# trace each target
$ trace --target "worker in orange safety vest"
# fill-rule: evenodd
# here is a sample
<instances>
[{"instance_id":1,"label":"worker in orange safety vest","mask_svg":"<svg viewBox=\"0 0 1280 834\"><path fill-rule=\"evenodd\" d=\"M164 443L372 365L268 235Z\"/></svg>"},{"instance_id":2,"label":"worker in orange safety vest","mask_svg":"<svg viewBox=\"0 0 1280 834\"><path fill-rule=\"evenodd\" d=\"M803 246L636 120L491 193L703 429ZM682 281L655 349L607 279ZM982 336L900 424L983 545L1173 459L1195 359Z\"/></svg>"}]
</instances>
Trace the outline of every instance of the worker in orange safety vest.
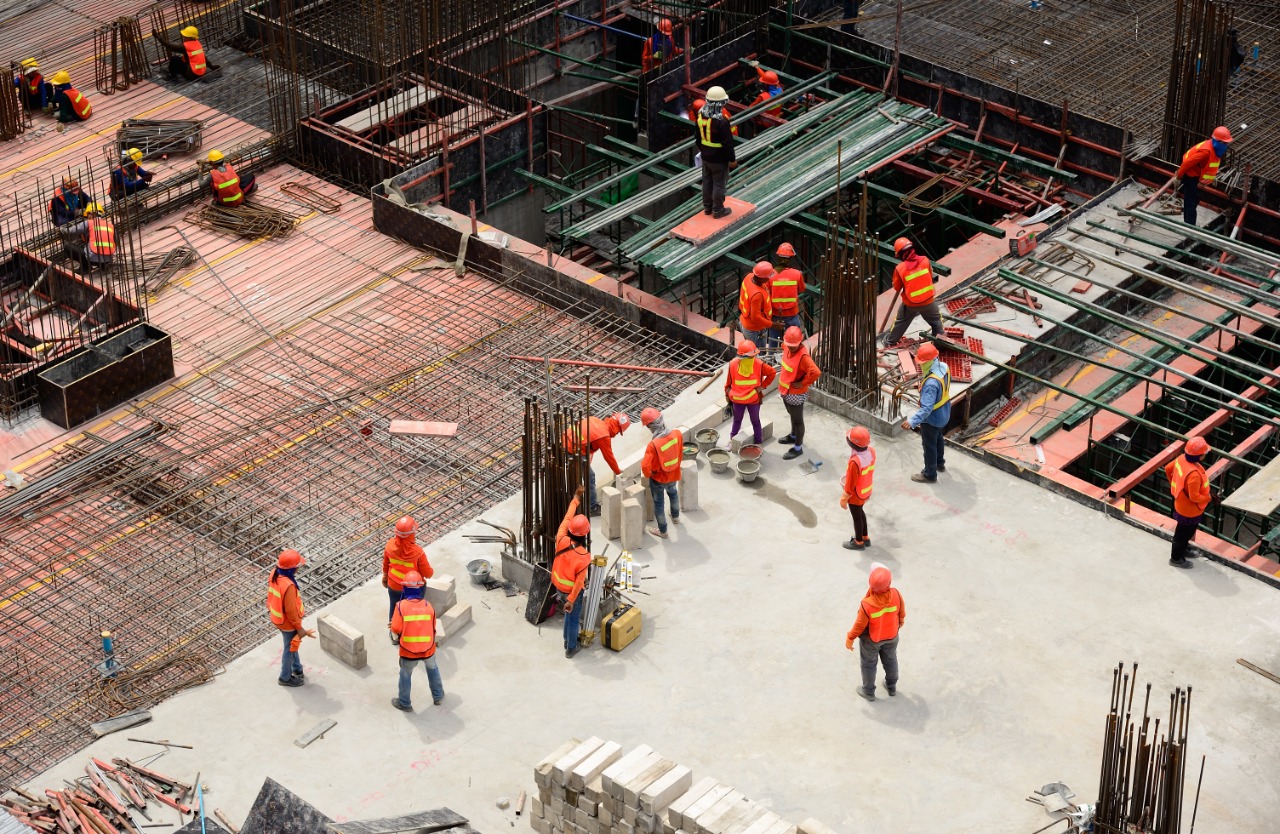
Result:
<instances>
[{"instance_id":1,"label":"worker in orange safety vest","mask_svg":"<svg viewBox=\"0 0 1280 834\"><path fill-rule=\"evenodd\" d=\"M437 645L436 614L432 605L425 600L425 580L416 570L408 570L403 577L403 598L394 606L390 628L398 638L399 652L398 696L391 699L392 706L401 711L412 712L411 691L412 673L419 663L425 667L434 705L441 704L445 695L435 654Z\"/></svg>"},{"instance_id":2,"label":"worker in orange safety vest","mask_svg":"<svg viewBox=\"0 0 1280 834\"><path fill-rule=\"evenodd\" d=\"M871 543L864 506L871 496L876 457L875 451L870 445L870 432L865 426L853 426L846 434L846 439L851 451L845 473L842 478L843 493L840 501L841 507L849 510L854 523L855 535L842 545L845 549L856 550L866 549Z\"/></svg>"},{"instance_id":3,"label":"worker in orange safety vest","mask_svg":"<svg viewBox=\"0 0 1280 834\"><path fill-rule=\"evenodd\" d=\"M772 324L771 339L780 338L789 327L803 328L800 313L799 298L806 288L804 277L800 270L791 266L791 260L796 254L793 246L789 243L784 242L777 249L775 255L775 267L776 273L770 281L771 309Z\"/></svg>"},{"instance_id":4,"label":"worker in orange safety vest","mask_svg":"<svg viewBox=\"0 0 1280 834\"><path fill-rule=\"evenodd\" d=\"M912 320L919 315L929 324L935 337L943 334L943 323L934 296L934 276L929 259L917 253L912 242L905 238L898 238L894 243L894 254L901 260L893 272L893 288L899 293L902 304L894 324L885 340L885 344L892 345L900 341Z\"/></svg>"},{"instance_id":5,"label":"worker in orange safety vest","mask_svg":"<svg viewBox=\"0 0 1280 834\"><path fill-rule=\"evenodd\" d=\"M772 324L772 307L770 282L776 275L773 265L765 260L756 264L751 273L745 276L740 287L739 306L739 326L743 333L744 339L751 341L758 346L766 346Z\"/></svg>"},{"instance_id":6,"label":"worker in orange safety vest","mask_svg":"<svg viewBox=\"0 0 1280 834\"><path fill-rule=\"evenodd\" d=\"M600 451L604 460L616 477L622 473L612 448L612 438L623 434L630 425L630 419L625 413L616 412L606 418L589 417L583 419L578 426L568 429L563 438L563 444L570 453L586 453L588 457L588 470L589 514L593 516L600 514L600 506L597 500L596 477L591 465L595 452ZM586 448L582 447L585 438Z\"/></svg>"},{"instance_id":7,"label":"worker in orange safety vest","mask_svg":"<svg viewBox=\"0 0 1280 834\"><path fill-rule=\"evenodd\" d=\"M68 71L62 70L55 73L50 81L52 92L52 103L56 111L56 117L59 122L66 123L78 121L86 121L92 114L92 106L87 97L73 86Z\"/></svg>"},{"instance_id":8,"label":"worker in orange safety vest","mask_svg":"<svg viewBox=\"0 0 1280 834\"><path fill-rule=\"evenodd\" d=\"M779 440L780 444L790 444L792 448L783 455L783 460L792 460L802 455L805 432L804 407L807 400L809 388L822 374L803 342L803 332L799 326L790 326L783 335L783 350L780 358L779 391L790 419L791 431Z\"/></svg>"},{"instance_id":9,"label":"worker in orange safety vest","mask_svg":"<svg viewBox=\"0 0 1280 834\"><path fill-rule=\"evenodd\" d=\"M680 55L682 51L675 44L673 38L673 25L670 19L664 18L659 21L656 32L645 40L642 49L641 62L642 72L647 73Z\"/></svg>"},{"instance_id":10,"label":"worker in orange safety vest","mask_svg":"<svg viewBox=\"0 0 1280 834\"><path fill-rule=\"evenodd\" d=\"M296 578L296 571L307 562L297 550L285 549L279 555L276 566L269 579L266 605L271 622L281 633L283 644L280 673L278 680L279 686L298 687L305 683L304 671L298 652L302 636L315 637L315 631L303 628L302 621L305 613Z\"/></svg>"},{"instance_id":11,"label":"worker in orange safety vest","mask_svg":"<svg viewBox=\"0 0 1280 834\"><path fill-rule=\"evenodd\" d=\"M182 40L180 44L169 41L161 31L154 31L153 36L169 53L168 70L171 80L210 80L210 74L220 68L210 62L199 39L199 32L196 26L188 25L179 31Z\"/></svg>"},{"instance_id":12,"label":"worker in orange safety vest","mask_svg":"<svg viewBox=\"0 0 1280 834\"><path fill-rule=\"evenodd\" d=\"M214 149L208 155L207 159L211 167L209 174L202 178L201 187L213 195L214 206L234 208L243 205L247 197L256 192L256 176L251 174L240 176L230 162L226 160L221 151Z\"/></svg>"},{"instance_id":13,"label":"worker in orange safety vest","mask_svg":"<svg viewBox=\"0 0 1280 834\"><path fill-rule=\"evenodd\" d=\"M116 231L113 222L105 217L101 203L91 202L84 207L84 218L77 223L64 227L64 249L75 259L79 261L87 276L92 267L101 270L109 270L113 264L116 247Z\"/></svg>"},{"instance_id":14,"label":"worker in orange safety vest","mask_svg":"<svg viewBox=\"0 0 1280 834\"><path fill-rule=\"evenodd\" d=\"M572 658L580 651L579 638L581 607L576 604L584 586L592 558L587 546L591 527L588 517L578 512L584 489L579 486L557 530L555 550L551 572L551 584L561 602L564 613L564 645L566 658Z\"/></svg>"},{"instance_id":15,"label":"worker in orange safety vest","mask_svg":"<svg viewBox=\"0 0 1280 834\"><path fill-rule=\"evenodd\" d=\"M846 636L846 648L852 652L854 640L861 638L860 651L862 685L858 690L859 695L870 702L875 700L875 685L877 661L884 663L885 685L889 695L894 697L899 676L897 653L899 631L905 620L905 607L900 593L891 586L892 578L889 568L874 562L869 579L869 589L861 601L856 621Z\"/></svg>"},{"instance_id":16,"label":"worker in orange safety vest","mask_svg":"<svg viewBox=\"0 0 1280 834\"><path fill-rule=\"evenodd\" d=\"M1165 472L1170 484L1170 491L1174 501L1173 514L1176 526L1173 538L1170 565L1180 568L1188 568L1192 566L1187 557L1191 554L1189 544L1193 540L1205 510L1214 497L1210 489L1206 472L1201 461L1211 448L1204 438L1197 436L1190 439L1186 444L1184 453L1166 465Z\"/></svg>"},{"instance_id":17,"label":"worker in orange safety vest","mask_svg":"<svg viewBox=\"0 0 1280 834\"><path fill-rule=\"evenodd\" d=\"M678 493L678 485L681 479L681 464L683 457L683 434L677 429L667 430L662 413L658 408L648 407L641 412L641 423L653 434L653 439L647 444L641 467L642 474L648 479L654 510L655 526L647 529L649 533L663 539L669 538L664 503L669 498L672 524L679 525L680 508Z\"/></svg>"},{"instance_id":18,"label":"worker in orange safety vest","mask_svg":"<svg viewBox=\"0 0 1280 834\"><path fill-rule=\"evenodd\" d=\"M747 63L755 69L757 76L756 82L759 88L758 96L749 103L749 108L781 96L783 91L779 77L775 71L762 69L757 61L752 60ZM777 119L783 119L783 110L780 102L777 106L766 109L764 113ZM758 130L764 130L774 125L769 120L758 117L752 121Z\"/></svg>"},{"instance_id":19,"label":"worker in orange safety vest","mask_svg":"<svg viewBox=\"0 0 1280 834\"><path fill-rule=\"evenodd\" d=\"M396 522L394 536L388 540L384 548L382 567L382 586L388 590L389 603L388 622L392 620L396 606L402 597L404 577L411 571L415 571L426 580L432 578L434 573L423 548L416 543L417 523L411 516L404 516ZM389 635L392 643L398 642L396 633L392 630Z\"/></svg>"},{"instance_id":20,"label":"worker in orange safety vest","mask_svg":"<svg viewBox=\"0 0 1280 834\"><path fill-rule=\"evenodd\" d=\"M777 372L759 357L757 346L752 340L745 339L739 342L737 349L738 357L730 362L727 370L724 391L732 413L731 429L722 446L727 449L731 448L733 439L741 427L744 414L749 415L753 430L753 442L758 445L763 442L763 432L759 412L764 390L772 383Z\"/></svg>"},{"instance_id":21,"label":"worker in orange safety vest","mask_svg":"<svg viewBox=\"0 0 1280 834\"><path fill-rule=\"evenodd\" d=\"M1232 134L1226 126L1217 126L1209 139L1196 144L1185 153L1176 175L1180 180L1180 187L1183 197L1183 210L1184 222L1190 225L1196 225L1199 200L1199 186L1210 186L1215 180L1219 172L1221 162L1233 140Z\"/></svg>"}]
</instances>

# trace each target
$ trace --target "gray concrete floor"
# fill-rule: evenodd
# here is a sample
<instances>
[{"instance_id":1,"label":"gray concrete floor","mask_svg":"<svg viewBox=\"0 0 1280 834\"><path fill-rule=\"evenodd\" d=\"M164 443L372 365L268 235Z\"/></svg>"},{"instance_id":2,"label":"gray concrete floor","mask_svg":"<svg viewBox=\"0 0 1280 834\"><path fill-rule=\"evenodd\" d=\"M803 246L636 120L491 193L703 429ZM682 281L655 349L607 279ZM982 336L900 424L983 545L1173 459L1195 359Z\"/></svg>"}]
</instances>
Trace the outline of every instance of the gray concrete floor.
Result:
<instances>
[{"instance_id":1,"label":"gray concrete floor","mask_svg":"<svg viewBox=\"0 0 1280 834\"><path fill-rule=\"evenodd\" d=\"M812 814L843 834L1032 831L1049 820L1024 798L1044 783L1061 779L1092 802L1113 666L1136 661L1161 705L1174 685L1194 686L1190 757L1208 756L1196 830L1201 833L1274 831L1280 790L1280 686L1236 664L1238 656L1280 672L1280 596L1259 581L1199 559L1191 572L1167 566L1167 543L952 451L939 484L921 487L907 479L921 464L916 436L875 439L880 461L869 511L873 548L860 554L841 549L852 524L838 503L846 424L831 414L811 411L808 451L826 465L807 476L769 445L762 480L754 488L701 468L701 505L666 543L652 539L642 553L656 579L646 585L643 637L619 655L594 645L570 662L563 657L558 619L537 630L521 618L525 600L459 583L459 598L475 606L475 622L440 648L446 703L432 708L424 675L415 679L415 714L394 711L396 651L384 637L384 590L370 583L328 609L367 633L370 667L356 674L306 642L302 651L310 683L296 690L275 686L280 641L264 627L264 643L210 684L157 706L152 724L97 741L87 754L144 756L157 749L126 741L124 735L194 744L163 756L155 769L209 784L208 806L243 820L265 776L273 777L336 819L361 819L448 805L488 834L529 825L494 802L532 788L531 767L567 738L597 735L630 747L645 742L666 756L732 785L795 823ZM857 662L842 645L874 560L890 566L909 613L901 638L899 695L867 703L856 696ZM484 528L470 523L429 548L436 569L464 578L467 560L498 553L460 537ZM41 788L81 774L86 754L78 754L31 783ZM326 716L338 725L304 751L291 742ZM484 514L490 521L517 526L518 498ZM700 399L688 392L668 413L672 425ZM772 396L764 412L783 425L783 406ZM647 438L637 425L623 446L638 448Z\"/></svg>"}]
</instances>

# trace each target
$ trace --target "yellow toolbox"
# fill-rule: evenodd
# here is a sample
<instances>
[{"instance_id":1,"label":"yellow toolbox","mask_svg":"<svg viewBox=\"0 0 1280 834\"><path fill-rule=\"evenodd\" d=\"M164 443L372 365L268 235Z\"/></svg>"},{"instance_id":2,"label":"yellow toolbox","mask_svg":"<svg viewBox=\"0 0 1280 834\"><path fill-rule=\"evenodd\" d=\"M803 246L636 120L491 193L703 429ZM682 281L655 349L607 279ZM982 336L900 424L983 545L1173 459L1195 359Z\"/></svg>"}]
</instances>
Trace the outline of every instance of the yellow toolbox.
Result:
<instances>
[{"instance_id":1,"label":"yellow toolbox","mask_svg":"<svg viewBox=\"0 0 1280 834\"><path fill-rule=\"evenodd\" d=\"M605 621L603 629L603 646L616 651L620 651L641 635L642 617L641 610L635 605L624 605L613 612Z\"/></svg>"}]
</instances>

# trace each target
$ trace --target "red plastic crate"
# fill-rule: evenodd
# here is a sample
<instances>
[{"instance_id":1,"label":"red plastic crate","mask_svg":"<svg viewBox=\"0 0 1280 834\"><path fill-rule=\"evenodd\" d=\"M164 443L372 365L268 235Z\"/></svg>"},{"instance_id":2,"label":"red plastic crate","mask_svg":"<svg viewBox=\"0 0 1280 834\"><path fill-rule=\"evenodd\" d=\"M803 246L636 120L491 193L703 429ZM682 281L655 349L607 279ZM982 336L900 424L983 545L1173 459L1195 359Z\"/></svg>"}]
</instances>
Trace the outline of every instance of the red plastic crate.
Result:
<instances>
[{"instance_id":1,"label":"red plastic crate","mask_svg":"<svg viewBox=\"0 0 1280 834\"><path fill-rule=\"evenodd\" d=\"M949 368L952 380L958 382L972 382L972 369L970 357L957 351L939 348L939 357Z\"/></svg>"},{"instance_id":2,"label":"red plastic crate","mask_svg":"<svg viewBox=\"0 0 1280 834\"><path fill-rule=\"evenodd\" d=\"M966 342L970 351L980 356L985 356L985 352L982 340L974 337L967 337L964 341Z\"/></svg>"},{"instance_id":3,"label":"red plastic crate","mask_svg":"<svg viewBox=\"0 0 1280 834\"><path fill-rule=\"evenodd\" d=\"M969 318L982 313L994 313L997 309L995 302L988 297L964 296L946 301L945 306L952 315L959 318Z\"/></svg>"},{"instance_id":4,"label":"red plastic crate","mask_svg":"<svg viewBox=\"0 0 1280 834\"><path fill-rule=\"evenodd\" d=\"M1004 420L1008 418L1021 402L1020 397L1011 397L988 421L989 426L994 427L998 427Z\"/></svg>"}]
</instances>

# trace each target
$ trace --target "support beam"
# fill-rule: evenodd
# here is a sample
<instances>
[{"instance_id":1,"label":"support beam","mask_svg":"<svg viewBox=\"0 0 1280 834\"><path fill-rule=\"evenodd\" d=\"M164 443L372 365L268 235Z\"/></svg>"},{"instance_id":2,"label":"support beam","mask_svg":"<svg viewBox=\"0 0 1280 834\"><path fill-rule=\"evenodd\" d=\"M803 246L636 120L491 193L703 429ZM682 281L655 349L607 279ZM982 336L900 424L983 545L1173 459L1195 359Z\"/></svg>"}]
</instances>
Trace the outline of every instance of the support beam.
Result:
<instances>
[{"instance_id":1,"label":"support beam","mask_svg":"<svg viewBox=\"0 0 1280 834\"><path fill-rule=\"evenodd\" d=\"M965 194L1009 213L1020 214L1024 213L1024 204L983 189L968 185L953 177L945 176L942 181L954 187L963 186ZM921 180L930 180L936 177L940 172L934 172L900 159L891 163L896 170L909 174Z\"/></svg>"},{"instance_id":2,"label":"support beam","mask_svg":"<svg viewBox=\"0 0 1280 834\"><path fill-rule=\"evenodd\" d=\"M977 232L1003 240L1006 236L1006 229L985 223L962 213L939 207L924 214L934 214L970 228ZM867 184L869 190L883 197L900 200L904 198L905 194L869 180Z\"/></svg>"},{"instance_id":3,"label":"support beam","mask_svg":"<svg viewBox=\"0 0 1280 834\"><path fill-rule=\"evenodd\" d=\"M989 161L1007 162L1020 169L1051 176L1057 179L1073 180L1077 178L1076 174L1045 163L1042 163L1014 153L998 149L953 132L942 140L942 144L962 151L973 153Z\"/></svg>"}]
</instances>

